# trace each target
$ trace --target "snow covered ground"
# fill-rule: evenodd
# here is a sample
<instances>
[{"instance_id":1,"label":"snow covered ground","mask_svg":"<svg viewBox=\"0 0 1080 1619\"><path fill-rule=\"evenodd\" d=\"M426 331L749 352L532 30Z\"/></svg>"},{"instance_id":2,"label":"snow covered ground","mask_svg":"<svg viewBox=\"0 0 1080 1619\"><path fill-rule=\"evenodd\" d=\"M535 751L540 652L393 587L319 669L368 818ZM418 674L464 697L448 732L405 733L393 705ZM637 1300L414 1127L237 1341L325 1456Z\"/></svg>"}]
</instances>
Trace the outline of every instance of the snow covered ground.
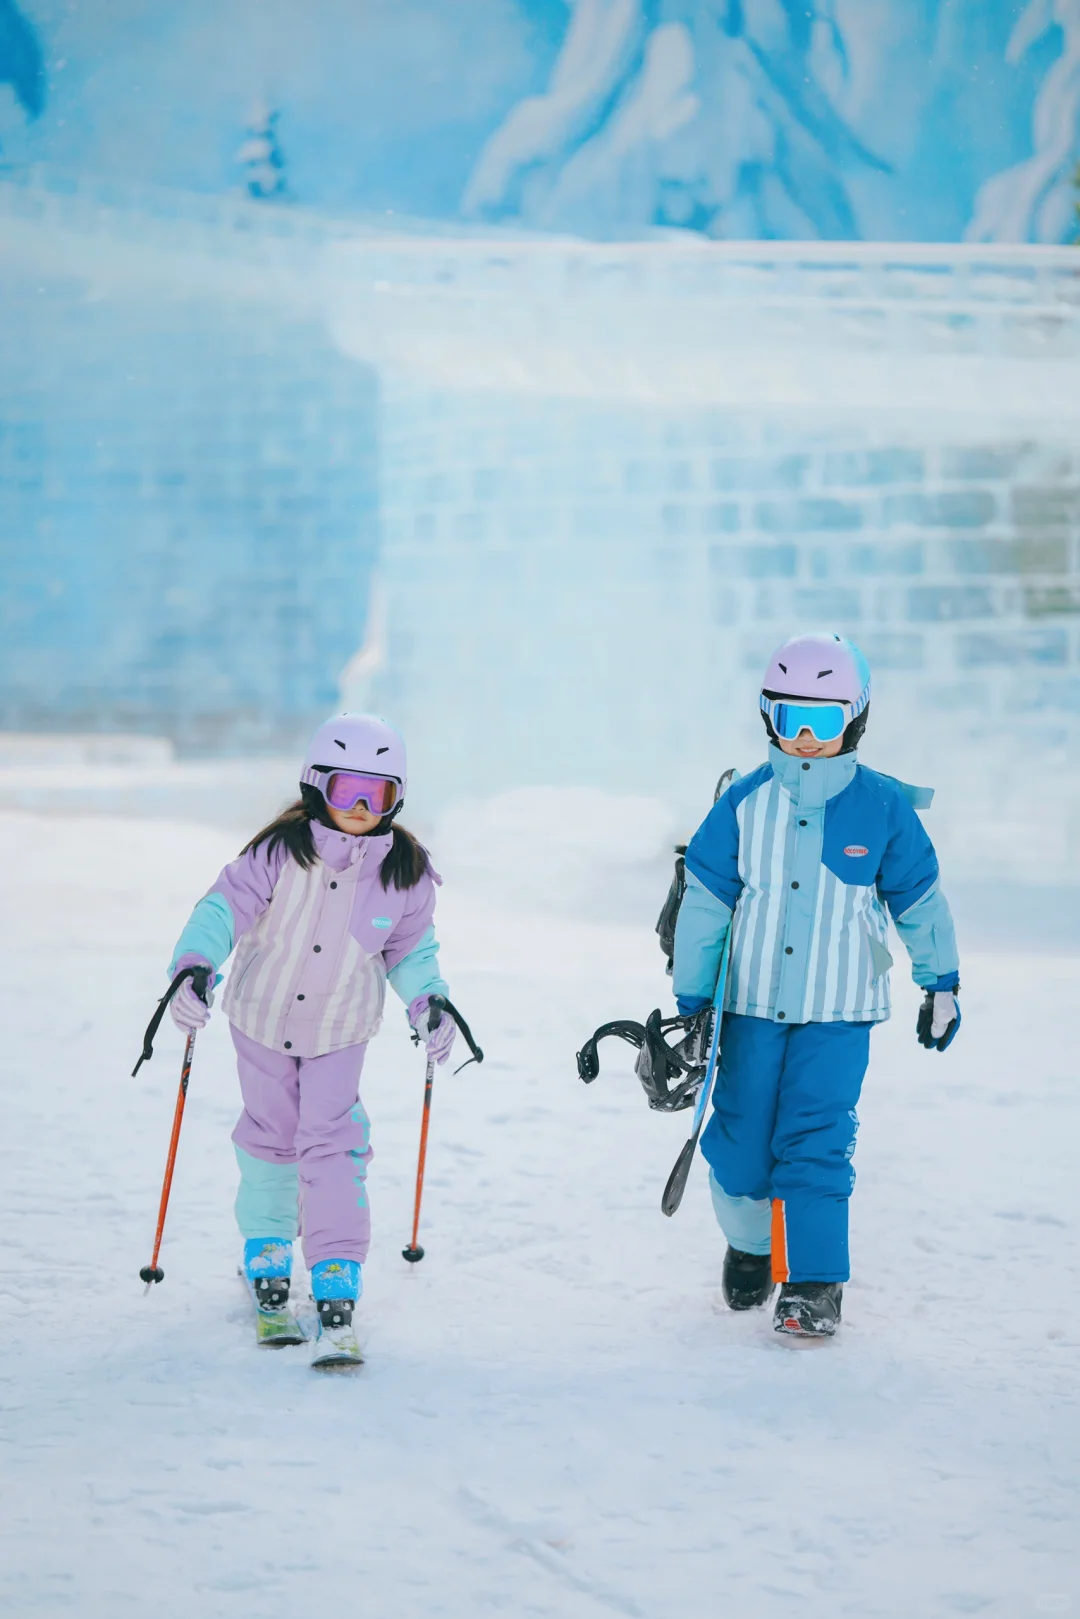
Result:
<instances>
[{"instance_id":1,"label":"snow covered ground","mask_svg":"<svg viewBox=\"0 0 1080 1619\"><path fill-rule=\"evenodd\" d=\"M775 1343L766 1313L732 1317L718 1300L722 1250L699 1165L677 1218L664 1221L657 1200L686 1123L649 1114L625 1059L612 1052L590 1090L576 1079L573 1050L600 1020L669 1005L646 900L640 924L575 920L555 902L527 917L464 876L444 889L440 929L450 986L489 1054L484 1067L437 1079L421 1267L404 1265L423 1075L395 1002L365 1072L376 1154L370 1178L376 1230L360 1326L369 1361L355 1380L313 1375L304 1349L257 1353L234 1269L232 1126L238 1099L224 1020L200 1036L163 1260L167 1280L145 1299L136 1272L147 1261L178 1069L180 1038L167 1022L153 1063L128 1078L178 925L239 840L231 831L172 820L33 815L2 812L3 1005L0 1458L0 1608L21 1616L289 1619L300 1611L398 1619L482 1616L735 1618L1080 1614L1076 1551L1079 1420L1077 1098L1069 1014L1076 1001L1076 956L978 954L979 938L964 938L964 1027L944 1059L914 1045L915 991L897 974L898 1017L876 1035L857 1160L853 1264L842 1336L830 1346Z\"/></svg>"}]
</instances>

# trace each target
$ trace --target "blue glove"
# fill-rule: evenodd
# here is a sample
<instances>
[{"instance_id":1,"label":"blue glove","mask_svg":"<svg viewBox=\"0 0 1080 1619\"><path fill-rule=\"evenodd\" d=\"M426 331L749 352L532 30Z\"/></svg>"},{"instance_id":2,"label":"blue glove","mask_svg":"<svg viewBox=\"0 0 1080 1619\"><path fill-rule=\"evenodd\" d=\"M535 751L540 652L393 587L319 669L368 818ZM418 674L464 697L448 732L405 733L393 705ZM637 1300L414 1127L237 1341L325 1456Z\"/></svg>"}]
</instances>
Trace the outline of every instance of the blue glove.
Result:
<instances>
[{"instance_id":1,"label":"blue glove","mask_svg":"<svg viewBox=\"0 0 1080 1619\"><path fill-rule=\"evenodd\" d=\"M935 984L924 987L924 999L917 1018L917 1037L920 1044L927 1049L942 1052L950 1045L960 1026L961 1014L957 996L960 987L956 973L938 979Z\"/></svg>"},{"instance_id":2,"label":"blue glove","mask_svg":"<svg viewBox=\"0 0 1080 1619\"><path fill-rule=\"evenodd\" d=\"M676 995L676 1002L680 1017L691 1017L710 1006L711 1002L707 997L682 995Z\"/></svg>"}]
</instances>

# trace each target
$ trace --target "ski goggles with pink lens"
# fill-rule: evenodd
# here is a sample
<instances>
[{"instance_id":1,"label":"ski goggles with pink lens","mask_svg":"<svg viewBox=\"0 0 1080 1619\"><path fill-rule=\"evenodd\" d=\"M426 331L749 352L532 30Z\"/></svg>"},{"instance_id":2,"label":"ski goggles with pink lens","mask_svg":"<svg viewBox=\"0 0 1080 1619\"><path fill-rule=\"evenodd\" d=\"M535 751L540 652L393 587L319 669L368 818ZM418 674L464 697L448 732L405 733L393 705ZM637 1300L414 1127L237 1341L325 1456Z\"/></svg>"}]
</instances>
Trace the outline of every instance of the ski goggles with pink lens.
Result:
<instances>
[{"instance_id":1,"label":"ski goggles with pink lens","mask_svg":"<svg viewBox=\"0 0 1080 1619\"><path fill-rule=\"evenodd\" d=\"M401 797L401 784L397 779L370 774L314 767L304 772L303 781L318 788L329 806L347 813L361 803L372 814L384 816L392 810Z\"/></svg>"},{"instance_id":2,"label":"ski goggles with pink lens","mask_svg":"<svg viewBox=\"0 0 1080 1619\"><path fill-rule=\"evenodd\" d=\"M759 701L762 711L769 719L777 736L783 740L794 741L804 729L809 729L818 742L826 743L841 737L847 726L866 705L861 701L857 704L837 701L815 702L781 697L771 698L763 692Z\"/></svg>"}]
</instances>

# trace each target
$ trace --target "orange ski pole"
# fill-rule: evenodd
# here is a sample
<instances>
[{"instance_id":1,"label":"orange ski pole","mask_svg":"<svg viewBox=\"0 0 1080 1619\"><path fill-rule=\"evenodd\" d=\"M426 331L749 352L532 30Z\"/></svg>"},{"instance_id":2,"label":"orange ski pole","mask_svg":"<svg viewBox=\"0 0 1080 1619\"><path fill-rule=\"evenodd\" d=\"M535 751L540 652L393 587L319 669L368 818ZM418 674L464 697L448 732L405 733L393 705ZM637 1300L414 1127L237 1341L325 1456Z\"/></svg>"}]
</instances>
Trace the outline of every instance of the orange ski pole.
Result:
<instances>
[{"instance_id":1,"label":"orange ski pole","mask_svg":"<svg viewBox=\"0 0 1080 1619\"><path fill-rule=\"evenodd\" d=\"M146 1284L144 1295L149 1292L152 1284L162 1282L164 1274L158 1262L169 1200L195 1045L195 1030L190 1030L187 1035L159 1208L151 1264L140 1269L140 1278ZM153 1040L167 1005L185 980L190 977L197 994L205 1000L209 971L203 968L188 968L174 979L167 994L162 998L144 1038L143 1050L134 1072L153 1055Z\"/></svg>"},{"instance_id":2,"label":"orange ski pole","mask_svg":"<svg viewBox=\"0 0 1080 1619\"><path fill-rule=\"evenodd\" d=\"M410 1264L418 1263L424 1256L425 1249L418 1244L418 1235L430 1117L435 1061L430 1055L427 1061L423 1110L418 1160L411 1242L401 1253ZM451 1017L465 1040L472 1054L470 1061L483 1062L483 1051L477 1045L465 1020L449 1000L442 995L432 995L429 1001L428 1028L431 1032L437 1028L443 1016Z\"/></svg>"},{"instance_id":3,"label":"orange ski pole","mask_svg":"<svg viewBox=\"0 0 1080 1619\"><path fill-rule=\"evenodd\" d=\"M150 1291L150 1286L163 1280L164 1273L158 1264L159 1255L170 1195L178 1144L185 1106L195 1041L195 1030L188 1033L185 1049L160 1202L152 1256L149 1266L143 1267L138 1274L146 1284L144 1295Z\"/></svg>"},{"instance_id":4,"label":"orange ski pole","mask_svg":"<svg viewBox=\"0 0 1080 1619\"><path fill-rule=\"evenodd\" d=\"M429 1056L426 1068L424 1097L416 1181L411 1244L402 1250L403 1256L409 1263L418 1263L424 1256L425 1249L417 1243L419 1226L426 1157L435 1064L435 1059Z\"/></svg>"}]
</instances>

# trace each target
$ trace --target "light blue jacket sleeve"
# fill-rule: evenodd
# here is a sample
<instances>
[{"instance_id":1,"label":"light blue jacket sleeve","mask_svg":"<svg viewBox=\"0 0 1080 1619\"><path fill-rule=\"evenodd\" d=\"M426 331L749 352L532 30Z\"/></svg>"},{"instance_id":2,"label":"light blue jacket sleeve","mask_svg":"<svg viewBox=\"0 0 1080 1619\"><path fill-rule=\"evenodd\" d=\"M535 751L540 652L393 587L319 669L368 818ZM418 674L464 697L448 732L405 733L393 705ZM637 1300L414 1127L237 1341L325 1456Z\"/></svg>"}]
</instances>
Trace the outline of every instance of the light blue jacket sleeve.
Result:
<instances>
[{"instance_id":1,"label":"light blue jacket sleeve","mask_svg":"<svg viewBox=\"0 0 1080 1619\"><path fill-rule=\"evenodd\" d=\"M221 893L212 891L197 903L177 942L169 972L170 978L175 974L177 962L186 955L193 954L203 957L218 970L234 949L236 931L234 914L229 902Z\"/></svg>"},{"instance_id":2,"label":"light blue jacket sleeve","mask_svg":"<svg viewBox=\"0 0 1080 1619\"><path fill-rule=\"evenodd\" d=\"M893 914L894 924L912 962L912 975L916 984L924 988L954 988L958 982L958 952L953 921L946 899L936 880L919 899L900 915Z\"/></svg>"},{"instance_id":3,"label":"light blue jacket sleeve","mask_svg":"<svg viewBox=\"0 0 1080 1619\"><path fill-rule=\"evenodd\" d=\"M687 868L686 889L679 911L675 933L673 987L681 1014L686 1015L711 1003L716 987L721 957L733 914L732 909L713 894Z\"/></svg>"},{"instance_id":4,"label":"light blue jacket sleeve","mask_svg":"<svg viewBox=\"0 0 1080 1619\"><path fill-rule=\"evenodd\" d=\"M439 948L433 926L429 925L418 942L387 974L388 982L407 1008L417 996L437 994L448 996L448 985L439 972L438 956Z\"/></svg>"}]
</instances>

